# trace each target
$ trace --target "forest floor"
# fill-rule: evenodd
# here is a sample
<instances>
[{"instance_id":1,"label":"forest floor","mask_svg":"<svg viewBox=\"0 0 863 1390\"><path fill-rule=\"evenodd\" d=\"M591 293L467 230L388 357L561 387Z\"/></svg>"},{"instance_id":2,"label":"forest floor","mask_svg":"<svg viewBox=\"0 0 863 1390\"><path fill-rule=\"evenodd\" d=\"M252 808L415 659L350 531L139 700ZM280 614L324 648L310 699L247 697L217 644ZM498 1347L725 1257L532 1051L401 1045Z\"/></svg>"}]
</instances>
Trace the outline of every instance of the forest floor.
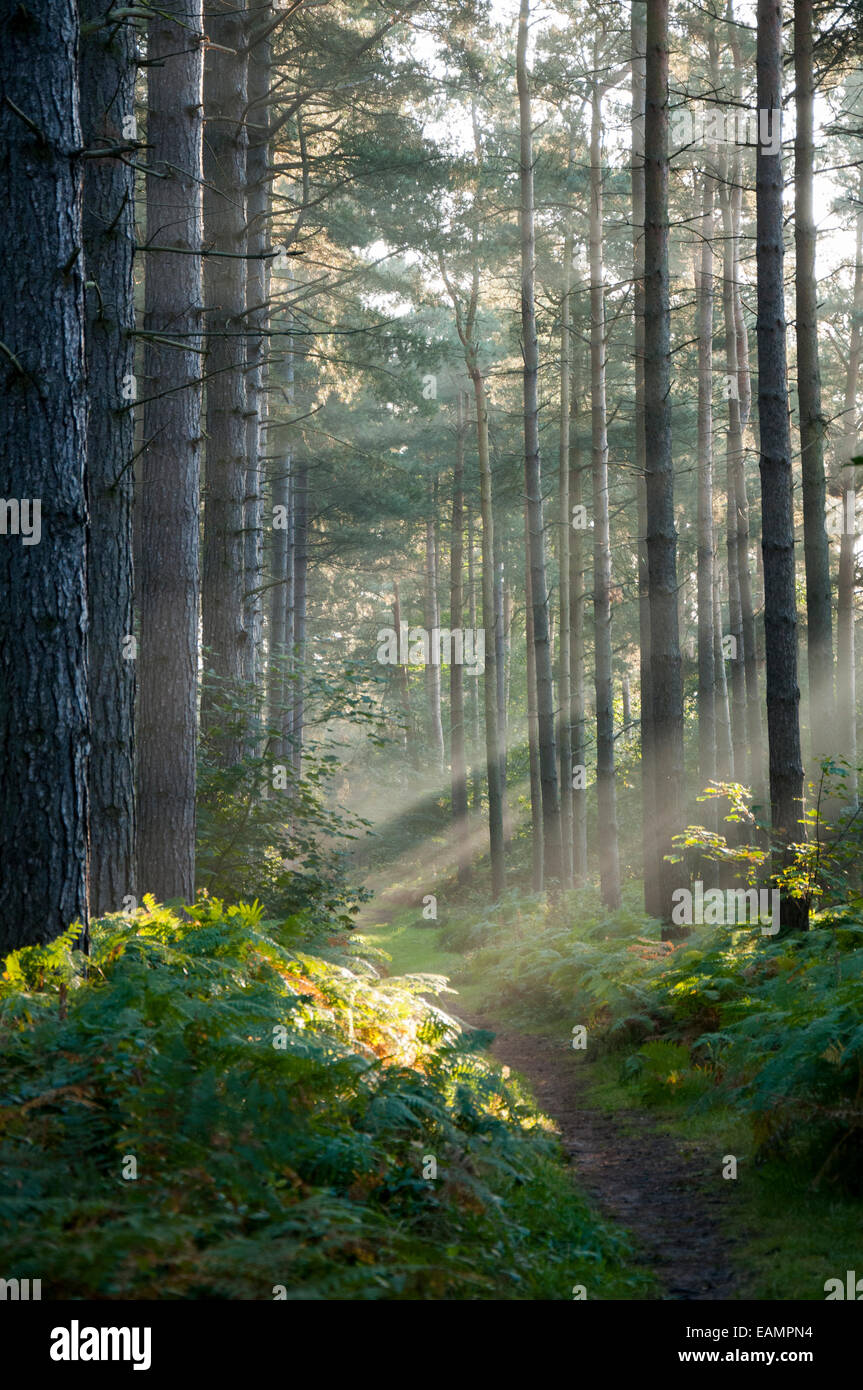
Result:
<instances>
[{"instance_id":1,"label":"forest floor","mask_svg":"<svg viewBox=\"0 0 863 1390\"><path fill-rule=\"evenodd\" d=\"M633 1261L653 1278L656 1290L652 1297L670 1300L720 1300L743 1297L723 1216L729 1184L717 1181L715 1154L697 1141L685 1141L663 1131L650 1114L637 1108L610 1109L601 1102L602 1071L572 1048L569 1036L521 1031L495 1020L493 1005L470 988L435 1001L462 1024L495 1033L490 1054L499 1065L508 1067L527 1083L540 1110L552 1120L572 1166L574 1180L605 1218L620 1226L631 1236ZM390 974L425 972L447 974L455 986L462 958L435 947L436 932L418 928L390 929L391 912L377 902L366 909L358 926L363 938L391 954Z\"/></svg>"},{"instance_id":2,"label":"forest floor","mask_svg":"<svg viewBox=\"0 0 863 1390\"><path fill-rule=\"evenodd\" d=\"M491 1055L526 1079L540 1109L554 1121L578 1183L603 1215L626 1228L633 1236L635 1260L649 1270L660 1289L659 1297L677 1300L727 1299L737 1297L737 1279L730 1262L730 1247L721 1227L724 1187L717 1183L712 1153L710 1175L701 1148L693 1143L686 1154L644 1111L607 1112L593 1101L592 1064L578 1058L568 1040L498 1028L491 1017L470 1019L473 1024L496 1032Z\"/></svg>"}]
</instances>

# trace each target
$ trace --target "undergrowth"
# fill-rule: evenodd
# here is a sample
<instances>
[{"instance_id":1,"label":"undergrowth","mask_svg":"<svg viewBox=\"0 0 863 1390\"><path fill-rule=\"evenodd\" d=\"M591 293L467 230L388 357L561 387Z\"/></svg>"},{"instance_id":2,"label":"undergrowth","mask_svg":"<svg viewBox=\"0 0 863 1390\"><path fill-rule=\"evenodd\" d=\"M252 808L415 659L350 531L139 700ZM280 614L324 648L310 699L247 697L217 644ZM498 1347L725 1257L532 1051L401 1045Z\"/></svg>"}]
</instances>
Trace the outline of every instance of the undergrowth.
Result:
<instances>
[{"instance_id":1,"label":"undergrowth","mask_svg":"<svg viewBox=\"0 0 863 1390\"><path fill-rule=\"evenodd\" d=\"M462 978L469 984L481 981L485 998L494 999L498 1017L533 1026L586 1027L588 1049L623 1052L622 1073L643 1103L730 1107L749 1118L757 1156L791 1162L807 1182L830 1182L858 1193L863 1185L863 920L857 921L854 907L813 914L810 932L771 938L755 927L696 927L683 942L661 941L659 925L639 911L633 892L619 912L609 914L590 894L565 894L556 905L509 898L497 910L470 912L441 933L441 946L469 953Z\"/></svg>"},{"instance_id":2,"label":"undergrowth","mask_svg":"<svg viewBox=\"0 0 863 1390\"><path fill-rule=\"evenodd\" d=\"M7 958L0 982L0 1264L6 1277L38 1278L51 1299L570 1299L573 1285L584 1284L590 1298L643 1296L644 1280L627 1270L620 1241L578 1198L545 1123L515 1085L478 1054L488 1035L462 1032L443 1010L420 997L446 989L441 977L384 978L339 929L325 939L314 922L311 949L303 913L280 922L264 920L259 904L231 906L204 896L183 915L148 900L133 916L109 916L93 925L89 963L75 947L75 928L50 946L24 948Z\"/></svg>"}]
</instances>

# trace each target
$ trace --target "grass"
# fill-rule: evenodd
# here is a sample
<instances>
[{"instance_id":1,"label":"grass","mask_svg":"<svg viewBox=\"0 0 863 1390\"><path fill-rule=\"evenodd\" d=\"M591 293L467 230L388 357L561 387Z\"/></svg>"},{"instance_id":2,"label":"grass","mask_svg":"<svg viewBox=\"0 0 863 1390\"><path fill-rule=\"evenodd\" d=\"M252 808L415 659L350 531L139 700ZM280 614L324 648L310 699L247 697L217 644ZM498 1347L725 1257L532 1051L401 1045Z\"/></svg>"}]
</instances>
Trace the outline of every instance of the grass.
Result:
<instances>
[{"instance_id":1,"label":"grass","mask_svg":"<svg viewBox=\"0 0 863 1390\"><path fill-rule=\"evenodd\" d=\"M463 981L466 964L465 956L461 952L445 949L440 943L442 928L421 920L415 911L402 911L386 922L371 921L355 933L353 939L360 948L370 948L369 954L393 976L401 977L416 974L446 975L453 988L457 988L459 1004L455 1004L453 996L449 997L457 1014L461 1007L468 1016L491 1004L486 998L482 983ZM447 1008L447 995L441 1001L441 1007ZM383 959L378 958L377 952L383 953Z\"/></svg>"}]
</instances>

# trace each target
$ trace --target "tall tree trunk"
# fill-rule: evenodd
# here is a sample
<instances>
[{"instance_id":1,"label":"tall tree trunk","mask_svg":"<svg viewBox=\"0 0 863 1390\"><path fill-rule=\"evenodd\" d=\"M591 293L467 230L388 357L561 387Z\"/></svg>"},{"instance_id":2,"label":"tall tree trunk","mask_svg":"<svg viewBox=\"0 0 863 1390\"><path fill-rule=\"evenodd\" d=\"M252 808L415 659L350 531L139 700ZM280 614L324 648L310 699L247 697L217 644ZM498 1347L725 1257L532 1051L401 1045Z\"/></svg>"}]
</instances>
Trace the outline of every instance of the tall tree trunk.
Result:
<instances>
[{"instance_id":1,"label":"tall tree trunk","mask_svg":"<svg viewBox=\"0 0 863 1390\"><path fill-rule=\"evenodd\" d=\"M745 723L748 758L746 764L740 761L735 773L741 782L747 775L756 803L766 799L763 722L759 674L758 634L750 571L750 533L746 467L745 433L751 414L751 383L748 333L743 310L741 264L741 233L743 210L743 179L741 175L741 157L739 149L733 156L733 171L727 193L730 217L730 242L726 239L727 249L731 252L730 273L724 259L724 277L731 296L734 327L725 329L736 336L736 360L739 448L732 451L732 462L737 533L736 548L742 646L737 655L742 659L746 702ZM740 29L734 22L733 0L728 0L726 19L734 76L734 99L739 101L744 62L739 39Z\"/></svg>"},{"instance_id":2,"label":"tall tree trunk","mask_svg":"<svg viewBox=\"0 0 863 1390\"><path fill-rule=\"evenodd\" d=\"M90 409L87 440L89 665L91 736L89 770L90 852L90 909L96 916L119 909L136 891L134 771L134 721L136 656L134 644L132 539L134 418L128 403L129 387L134 379L134 170L126 159L89 157L85 163L83 213L84 259L88 284L86 338ZM129 143L134 137L135 33L129 22L105 22L105 0L83 0L80 80L82 137L88 152Z\"/></svg>"},{"instance_id":3,"label":"tall tree trunk","mask_svg":"<svg viewBox=\"0 0 863 1390\"><path fill-rule=\"evenodd\" d=\"M309 510L309 484L307 463L300 463L297 468L293 553L293 666L291 732L291 745L293 768L297 778L301 775L305 720L305 680L307 601Z\"/></svg>"},{"instance_id":4,"label":"tall tree trunk","mask_svg":"<svg viewBox=\"0 0 863 1390\"><path fill-rule=\"evenodd\" d=\"M451 782L453 828L458 854L458 880L463 883L469 878L467 772L465 742L464 665L453 659L450 668ZM465 429L464 399L459 387L456 396L456 444L453 489L450 564L450 627L452 631L464 629L464 582L463 578Z\"/></svg>"},{"instance_id":5,"label":"tall tree trunk","mask_svg":"<svg viewBox=\"0 0 863 1390\"><path fill-rule=\"evenodd\" d=\"M816 231L814 209L814 129L813 0L794 0L794 59L796 86L795 177L795 258L797 377L801 455L806 593L810 747L813 760L818 762L835 754L835 719L830 560L829 543L826 528L826 484L824 462L825 422L821 399L816 268Z\"/></svg>"},{"instance_id":6,"label":"tall tree trunk","mask_svg":"<svg viewBox=\"0 0 863 1390\"><path fill-rule=\"evenodd\" d=\"M632 719L631 689L629 673L626 669L622 672L621 681L622 721L622 736L624 744L629 744Z\"/></svg>"},{"instance_id":7,"label":"tall tree trunk","mask_svg":"<svg viewBox=\"0 0 863 1390\"><path fill-rule=\"evenodd\" d=\"M476 414L482 532L482 607L486 654L484 678L484 698L491 876L491 895L494 902L502 896L505 886L503 811L496 683L496 672L494 582L494 528L493 499L488 430L488 408L484 381L479 367L468 352L467 366L474 390Z\"/></svg>"},{"instance_id":8,"label":"tall tree trunk","mask_svg":"<svg viewBox=\"0 0 863 1390\"><path fill-rule=\"evenodd\" d=\"M147 179L147 244L170 249L147 252L144 327L149 334L174 338L182 347L146 340L144 362L143 448L140 483L140 630L138 732L138 885L161 900L194 898L196 748L198 643L202 284L201 260L202 98L201 0L172 0L153 12L148 31L148 164L163 177Z\"/></svg>"},{"instance_id":9,"label":"tall tree trunk","mask_svg":"<svg viewBox=\"0 0 863 1390\"><path fill-rule=\"evenodd\" d=\"M291 603L292 575L290 537L292 527L291 458L288 454L274 462L270 486L272 513L270 564L268 668L267 673L268 703L268 725L270 730L278 730L278 735L270 745L274 762L283 763L287 755L285 731L286 677L290 662L290 644L288 638L288 610Z\"/></svg>"},{"instance_id":10,"label":"tall tree trunk","mask_svg":"<svg viewBox=\"0 0 863 1390\"><path fill-rule=\"evenodd\" d=\"M0 754L3 770L3 794L0 812L0 952L51 940L77 920L88 928L87 810L88 696L85 640L87 616L85 460L87 443L81 193L82 172L77 75L78 16L71 0L46 0L38 6L6 8L0 67L4 249L0 302L3 389L0 407L0 473L6 534L0 542L0 580L3 596L0 636Z\"/></svg>"},{"instance_id":11,"label":"tall tree trunk","mask_svg":"<svg viewBox=\"0 0 863 1390\"><path fill-rule=\"evenodd\" d=\"M425 587L424 618L429 641L428 661L425 670L427 731L429 749L432 753L437 771L443 772L445 754L441 710L441 668L436 659L439 650L436 636L440 628L438 593L437 558L433 520L427 519L425 529Z\"/></svg>"},{"instance_id":12,"label":"tall tree trunk","mask_svg":"<svg viewBox=\"0 0 863 1390\"><path fill-rule=\"evenodd\" d=\"M246 492L246 309L247 243L246 218L248 51L245 45L245 7L206 13L207 46L204 82L204 215L206 250L217 253L205 259L205 290L207 345L206 431L207 435L202 588L202 628L206 667L217 678L202 700L202 723L206 734L225 718L216 708L221 701L238 693L247 665L246 654L249 635L245 628L244 507ZM219 735L218 755L227 765L241 757L243 741L233 736Z\"/></svg>"},{"instance_id":13,"label":"tall tree trunk","mask_svg":"<svg viewBox=\"0 0 863 1390\"><path fill-rule=\"evenodd\" d=\"M717 781L734 781L733 749L728 689L722 640L723 635L720 584L721 575L719 566L715 564L713 601L714 615L714 657L715 689L714 706L716 739Z\"/></svg>"},{"instance_id":14,"label":"tall tree trunk","mask_svg":"<svg viewBox=\"0 0 863 1390\"><path fill-rule=\"evenodd\" d=\"M246 289L247 314L243 324L249 333L247 353L246 395L246 472L244 506L244 626L247 636L243 652L243 678L257 686L262 664L263 592L263 538L265 395L266 364L269 347L270 260L266 255L270 239L270 165L269 106L271 80L271 41L272 5L259 4L247 18L246 32L249 46L247 131L247 233L248 253Z\"/></svg>"},{"instance_id":15,"label":"tall tree trunk","mask_svg":"<svg viewBox=\"0 0 863 1390\"><path fill-rule=\"evenodd\" d=\"M531 591L536 662L538 728L543 811L544 877L550 882L561 882L560 807L554 720L554 692L549 634L549 617L538 420L538 344L535 308L535 246L533 152L530 96L527 63L529 0L521 0L517 52L517 79L520 125L520 178L521 306L524 367L524 409L525 487L528 511L528 561L531 572Z\"/></svg>"},{"instance_id":16,"label":"tall tree trunk","mask_svg":"<svg viewBox=\"0 0 863 1390\"><path fill-rule=\"evenodd\" d=\"M606 388L606 334L603 253L603 194L601 89L598 75L593 83L590 155L590 205L589 248L590 270L592 459L594 546L593 589L595 685L597 729L597 831L602 901L610 908L620 906L620 870L617 838L611 618L611 565ZM594 70L599 70L599 43L594 44Z\"/></svg>"},{"instance_id":17,"label":"tall tree trunk","mask_svg":"<svg viewBox=\"0 0 863 1390\"><path fill-rule=\"evenodd\" d=\"M573 825L572 845L574 881L577 887L583 884L587 875L587 818L585 687L585 530L581 527L573 527L570 539L569 570L570 614L571 633L570 640L570 705L571 749L570 781L572 785ZM569 490L571 514L578 517L583 504L583 475L579 429L578 388L575 371L571 365L571 389L570 477Z\"/></svg>"},{"instance_id":18,"label":"tall tree trunk","mask_svg":"<svg viewBox=\"0 0 863 1390\"><path fill-rule=\"evenodd\" d=\"M643 0L631 0L632 127L631 193L633 233L634 323L634 461L636 477L638 537L637 541L640 723L643 869L645 909L654 916L661 915L660 886L655 872L657 859L654 809L656 796L653 761L653 698L651 685L649 575L647 544L647 515L644 360L645 348L645 289L644 285L645 243L644 238L645 190L644 141L646 93L646 19Z\"/></svg>"},{"instance_id":19,"label":"tall tree trunk","mask_svg":"<svg viewBox=\"0 0 863 1390\"><path fill-rule=\"evenodd\" d=\"M478 678L471 681L470 689L471 717L471 749L470 753L471 773L471 809L477 813L480 809L481 793L481 776L478 762L481 739L479 685ZM468 552L468 581L470 625L476 642L477 624L477 612L476 589L473 510L469 495L466 499Z\"/></svg>"},{"instance_id":20,"label":"tall tree trunk","mask_svg":"<svg viewBox=\"0 0 863 1390\"><path fill-rule=\"evenodd\" d=\"M418 749L411 706L409 680L407 666L399 662L395 668L395 680L404 723L404 742L406 751L414 769L418 771L419 765ZM399 586L397 581L393 582L393 615L394 629L400 644L402 615Z\"/></svg>"},{"instance_id":21,"label":"tall tree trunk","mask_svg":"<svg viewBox=\"0 0 863 1390\"><path fill-rule=\"evenodd\" d=\"M840 755L849 763L848 798L852 812L858 805L856 698L855 619L855 530L845 523L841 532L838 583L837 646L837 685L838 747ZM863 342L863 174L860 175L860 204L857 211L854 289L842 428L846 440L842 452L844 462L859 452L857 428L857 398ZM842 512L843 518L854 517L856 510L856 483L854 466L846 463L840 478Z\"/></svg>"},{"instance_id":22,"label":"tall tree trunk","mask_svg":"<svg viewBox=\"0 0 863 1390\"><path fill-rule=\"evenodd\" d=\"M743 530L739 506L741 486L745 495L745 480L743 470L744 447L740 404L738 346L734 309L736 264L732 188L740 173L739 161L735 156L730 169L726 165L726 179L720 193L723 222L723 304L726 369L725 384L728 412L728 430L726 444L727 558L729 596L729 634L733 640L731 660L731 715L734 773L739 780L745 780L752 749L747 727L746 655L747 649L740 578L745 570L748 579L748 522Z\"/></svg>"},{"instance_id":23,"label":"tall tree trunk","mask_svg":"<svg viewBox=\"0 0 863 1390\"><path fill-rule=\"evenodd\" d=\"M684 776L682 689L678 625L676 557L670 405L670 328L668 254L668 0L647 0L645 159L645 405L647 540L648 557L656 835L653 874L660 886L657 904L664 920L670 920L673 894L679 870L664 858L672 851L672 837L682 829Z\"/></svg>"},{"instance_id":24,"label":"tall tree trunk","mask_svg":"<svg viewBox=\"0 0 863 1390\"><path fill-rule=\"evenodd\" d=\"M504 582L504 566L502 540L502 520L499 506L496 499L494 562L494 579L495 627L494 631L496 691L501 769L500 773L503 802L504 830L505 840L509 840L511 833L510 819L506 800L508 738L506 692L506 658Z\"/></svg>"},{"instance_id":25,"label":"tall tree trunk","mask_svg":"<svg viewBox=\"0 0 863 1390\"><path fill-rule=\"evenodd\" d=\"M783 866L793 860L788 845L803 838L803 773L800 744L794 546L793 486L788 406L783 264L782 149L773 154L760 142L756 154L758 395L761 444L762 541L765 581L765 635L771 818L774 836L780 846L778 860ZM780 112L782 93L782 12L779 0L758 0L757 104L760 111ZM804 901L782 893L782 924L790 929L808 928L808 907Z\"/></svg>"},{"instance_id":26,"label":"tall tree trunk","mask_svg":"<svg viewBox=\"0 0 863 1390\"><path fill-rule=\"evenodd\" d=\"M544 853L544 830L542 814L542 784L540 766L536 663L536 651L534 637L534 612L532 598L532 574L528 563L525 575L525 620L527 721L531 818L532 887L535 892L541 892L543 888L545 858ZM526 552L529 546L529 530L528 509L525 505L525 540Z\"/></svg>"},{"instance_id":27,"label":"tall tree trunk","mask_svg":"<svg viewBox=\"0 0 863 1390\"><path fill-rule=\"evenodd\" d=\"M712 410L713 364L712 358L714 293L713 260L714 181L712 174L705 172L702 182L702 216L700 266L696 263L696 291L698 347L698 483L697 506L697 587L699 782L701 789L716 778L715 657L714 623L715 551L713 516L713 427Z\"/></svg>"},{"instance_id":28,"label":"tall tree trunk","mask_svg":"<svg viewBox=\"0 0 863 1390\"><path fill-rule=\"evenodd\" d=\"M573 881L573 835L571 705L571 631L569 575L571 522L570 503L570 442L571 274L573 243L570 215L568 212L563 248L563 289L561 307L560 340L561 361L560 368L558 487L558 554L560 630L558 680L558 740L560 764L561 824L561 865L563 886L571 888ZM571 151L570 172L574 162Z\"/></svg>"}]
</instances>

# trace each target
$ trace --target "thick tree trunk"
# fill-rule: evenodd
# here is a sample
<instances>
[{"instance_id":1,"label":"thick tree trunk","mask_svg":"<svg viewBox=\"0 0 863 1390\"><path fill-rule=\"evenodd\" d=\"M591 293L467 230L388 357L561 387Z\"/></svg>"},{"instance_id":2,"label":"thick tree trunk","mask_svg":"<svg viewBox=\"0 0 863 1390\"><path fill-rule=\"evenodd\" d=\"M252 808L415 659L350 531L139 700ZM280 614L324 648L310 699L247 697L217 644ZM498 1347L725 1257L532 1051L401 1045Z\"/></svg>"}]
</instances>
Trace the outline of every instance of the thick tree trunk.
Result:
<instances>
[{"instance_id":1,"label":"thick tree trunk","mask_svg":"<svg viewBox=\"0 0 863 1390\"><path fill-rule=\"evenodd\" d=\"M84 267L82 257L82 171L77 78L78 16L72 0L45 0L38 6L5 6L0 62L0 118L4 245L0 301L0 339L3 343L0 474L5 534L0 542L0 584L4 596L0 621L0 761L4 773L0 814L0 953L51 940L77 920L88 927L87 811L88 706L86 652L87 603L85 470L87 418L84 346Z\"/></svg>"},{"instance_id":2,"label":"thick tree trunk","mask_svg":"<svg viewBox=\"0 0 863 1390\"><path fill-rule=\"evenodd\" d=\"M538 418L538 344L535 307L535 244L533 154L530 93L527 66L527 41L529 0L521 0L517 53L517 78L520 124L520 177L521 307L524 366L524 411L525 485L528 513L528 563L530 567L537 688L537 710L543 814L544 878L551 883L561 883L560 810L554 716L554 692L549 634L549 611L546 566Z\"/></svg>"},{"instance_id":3,"label":"thick tree trunk","mask_svg":"<svg viewBox=\"0 0 863 1390\"><path fill-rule=\"evenodd\" d=\"M200 252L202 237L202 65L200 0L173 0L152 14L148 40L148 164L163 177L147 179L147 244L175 249L147 252L144 327L147 333L177 339L173 347L147 340L144 361L143 451L140 482L140 630L138 734L138 886L161 900L194 897L196 730L198 643L202 284Z\"/></svg>"},{"instance_id":4,"label":"thick tree trunk","mask_svg":"<svg viewBox=\"0 0 863 1390\"><path fill-rule=\"evenodd\" d=\"M601 88L598 77L593 84L590 156L590 202L589 249L590 271L592 461L594 544L593 589L595 690L597 729L597 830L602 900L610 909L620 906L620 870L617 838L611 618L611 566L606 389L606 335L603 254L603 190ZM594 68L598 67L598 46L594 47Z\"/></svg>"},{"instance_id":5,"label":"thick tree trunk","mask_svg":"<svg viewBox=\"0 0 863 1390\"><path fill-rule=\"evenodd\" d=\"M670 920L673 893L680 870L664 859L672 850L672 837L682 829L684 776L682 688L678 624L676 554L670 404L670 328L668 256L668 0L647 0L647 48L645 142L645 407L647 538L649 582L651 667L656 834L652 873L660 887L657 905L664 920Z\"/></svg>"},{"instance_id":6,"label":"thick tree trunk","mask_svg":"<svg viewBox=\"0 0 863 1390\"><path fill-rule=\"evenodd\" d=\"M829 543L826 528L826 484L824 462L825 422L821 398L816 267L816 230L814 208L814 127L813 0L794 0L794 59L796 86L795 177L795 257L797 377L801 453L807 629L807 661L809 684L809 721L811 754L816 763L835 754L835 716L830 563Z\"/></svg>"},{"instance_id":7,"label":"thick tree trunk","mask_svg":"<svg viewBox=\"0 0 863 1390\"><path fill-rule=\"evenodd\" d=\"M715 700L716 690L714 622L715 554L713 515L713 427L712 410L713 366L712 355L714 294L713 259L714 179L707 171L702 179L702 214L700 267L696 261L696 287L698 354L698 482L697 505L697 587L699 784L703 790L716 776L716 733Z\"/></svg>"},{"instance_id":8,"label":"thick tree trunk","mask_svg":"<svg viewBox=\"0 0 863 1390\"><path fill-rule=\"evenodd\" d=\"M247 665L249 634L245 629L244 510L246 491L246 309L247 245L246 212L248 61L243 8L206 13L207 46L204 82L204 219L206 250L218 253L205 259L205 293L207 338L206 457L202 592L202 629L206 668L217 678L202 700L202 721L205 734L225 719L214 706L238 693ZM243 740L221 734L217 741L219 757L228 765L242 756Z\"/></svg>"},{"instance_id":9,"label":"thick tree trunk","mask_svg":"<svg viewBox=\"0 0 863 1390\"><path fill-rule=\"evenodd\" d=\"M789 844L806 838L803 825L803 773L800 744L794 545L793 487L788 406L783 264L782 149L773 154L761 143L756 154L758 395L761 444L762 549L764 558L767 703L772 829L780 846L777 868L792 861ZM782 96L782 12L779 0L758 0L757 104L760 111L780 112ZM782 924L790 929L806 929L809 922L806 902L782 893Z\"/></svg>"},{"instance_id":10,"label":"thick tree trunk","mask_svg":"<svg viewBox=\"0 0 863 1390\"><path fill-rule=\"evenodd\" d=\"M89 768L90 850L90 908L94 915L120 910L136 893L134 768L134 721L136 657L134 642L132 541L134 418L128 402L134 375L134 171L128 162L114 157L94 158L91 152L128 143L135 137L134 104L135 70L135 33L131 23L105 22L105 0L83 0L80 80L82 139L91 156L85 163L83 214L84 261L88 283L86 337L88 386L90 405L87 444L89 656L91 743Z\"/></svg>"}]
</instances>

